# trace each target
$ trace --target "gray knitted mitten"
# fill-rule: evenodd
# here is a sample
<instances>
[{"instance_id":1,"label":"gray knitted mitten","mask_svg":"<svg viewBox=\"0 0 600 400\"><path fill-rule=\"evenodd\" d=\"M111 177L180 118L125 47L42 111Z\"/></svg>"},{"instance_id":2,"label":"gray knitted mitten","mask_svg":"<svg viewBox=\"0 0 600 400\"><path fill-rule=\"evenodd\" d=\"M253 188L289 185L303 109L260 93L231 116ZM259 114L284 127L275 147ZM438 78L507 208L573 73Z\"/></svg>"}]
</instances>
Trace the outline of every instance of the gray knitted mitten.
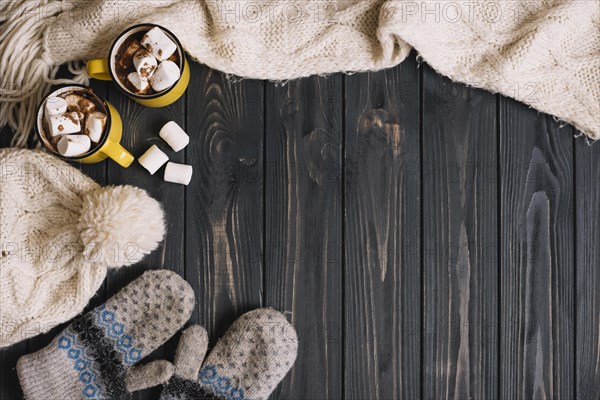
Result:
<instances>
[{"instance_id":1,"label":"gray knitted mitten","mask_svg":"<svg viewBox=\"0 0 600 400\"><path fill-rule=\"evenodd\" d=\"M16 367L25 399L63 400L70 399L115 399L124 393L142 389L167 382L173 373L173 367L168 361L160 360L137 367L132 366L160 346L182 327L189 318L194 306L194 293L189 284L175 273L164 269L145 272L102 305L75 320L46 347L35 353L21 357Z\"/></svg>"},{"instance_id":2,"label":"gray knitted mitten","mask_svg":"<svg viewBox=\"0 0 600 400\"><path fill-rule=\"evenodd\" d=\"M241 400L248 399L266 399L290 370L296 358L298 342L296 331L282 314L272 309L265 308L248 312L237 319L203 363L203 359L207 346L207 332L200 326L192 326L183 333L179 343L175 359L175 373L161 395L160 400L188 400L211 399Z\"/></svg>"}]
</instances>

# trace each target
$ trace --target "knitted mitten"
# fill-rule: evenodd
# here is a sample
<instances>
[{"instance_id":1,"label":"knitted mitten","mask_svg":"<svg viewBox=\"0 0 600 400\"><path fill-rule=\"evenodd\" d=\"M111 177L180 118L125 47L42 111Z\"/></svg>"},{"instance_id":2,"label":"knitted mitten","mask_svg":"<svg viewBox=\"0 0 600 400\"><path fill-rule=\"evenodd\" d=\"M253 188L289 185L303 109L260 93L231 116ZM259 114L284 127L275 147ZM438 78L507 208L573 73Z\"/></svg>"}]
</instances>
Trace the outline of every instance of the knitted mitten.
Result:
<instances>
[{"instance_id":1,"label":"knitted mitten","mask_svg":"<svg viewBox=\"0 0 600 400\"><path fill-rule=\"evenodd\" d=\"M209 355L203 365L203 359L207 346L207 333L201 326L192 326L183 333L178 346L175 361L175 373L161 395L161 400L224 399L230 400L257 399L266 399L291 368L296 358L298 341L295 329L282 314L272 309L258 309L247 313L238 318Z\"/></svg>"},{"instance_id":2,"label":"knitted mitten","mask_svg":"<svg viewBox=\"0 0 600 400\"><path fill-rule=\"evenodd\" d=\"M160 346L182 327L189 318L194 306L194 293L189 284L176 274L165 269L145 272L102 305L75 320L46 347L35 353L21 357L16 367L25 399L116 399L123 393L142 389L167 382L173 372L173 367L169 362L161 360L137 367L131 366Z\"/></svg>"}]
</instances>

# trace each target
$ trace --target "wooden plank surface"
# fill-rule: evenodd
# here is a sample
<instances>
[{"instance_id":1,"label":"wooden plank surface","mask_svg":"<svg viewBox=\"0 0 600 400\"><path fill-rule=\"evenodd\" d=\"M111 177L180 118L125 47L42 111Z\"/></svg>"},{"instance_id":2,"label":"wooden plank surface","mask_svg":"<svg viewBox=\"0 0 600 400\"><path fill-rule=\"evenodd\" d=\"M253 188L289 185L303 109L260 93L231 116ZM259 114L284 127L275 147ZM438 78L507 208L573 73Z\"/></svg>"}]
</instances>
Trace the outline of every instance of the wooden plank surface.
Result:
<instances>
[{"instance_id":1,"label":"wooden plank surface","mask_svg":"<svg viewBox=\"0 0 600 400\"><path fill-rule=\"evenodd\" d=\"M526 108L512 100L502 98L500 106L501 226L501 285L500 399L535 399L544 398L569 399L574 397L574 278L573 167L572 135L569 127L561 129L551 117Z\"/></svg>"},{"instance_id":2,"label":"wooden plank surface","mask_svg":"<svg viewBox=\"0 0 600 400\"><path fill-rule=\"evenodd\" d=\"M301 341L297 363L272 398L522 399L539 398L594 400L600 398L600 224L600 147L572 137L573 130L517 102L447 81L412 56L397 68L371 73L309 78L282 84L235 79L193 62L188 94L174 105L160 109L143 108L121 94L112 83L94 82L93 86L120 110L125 128L123 144L137 157L155 143L175 161L194 165L194 175L188 187L163 182L161 169L152 177L136 162L127 170L111 162L77 167L102 184L131 184L144 188L164 205L168 223L167 235L161 247L137 265L113 271L89 306L98 305L148 268L168 268L184 276L195 289L197 305L191 321L208 327L212 346L237 316L255 307L270 306L285 312L297 329ZM48 344L61 327L0 352L0 400L21 399L15 368L18 357ZM190 146L176 154L157 136L161 125L173 119L191 134ZM173 357L177 336L150 358ZM161 390L157 387L125 398L154 399ZM1 134L0 146L9 146L9 135Z\"/></svg>"},{"instance_id":3,"label":"wooden plank surface","mask_svg":"<svg viewBox=\"0 0 600 400\"><path fill-rule=\"evenodd\" d=\"M575 383L576 387L575 398L583 400L600 399L600 240L600 142L590 146L583 140L575 140L575 216L576 231L575 242L576 289L576 341L575 348L576 372Z\"/></svg>"},{"instance_id":4,"label":"wooden plank surface","mask_svg":"<svg viewBox=\"0 0 600 400\"><path fill-rule=\"evenodd\" d=\"M295 367L276 395L282 398L299 399L342 398L342 226L342 186L341 181L342 149L342 77L338 74L328 78L314 77L291 82L284 86L268 84L266 95L265 194L265 305L287 312L298 331L299 354Z\"/></svg>"},{"instance_id":5,"label":"wooden plank surface","mask_svg":"<svg viewBox=\"0 0 600 400\"><path fill-rule=\"evenodd\" d=\"M418 398L420 391L420 346L421 342L420 287L421 264L420 259L420 125L418 117L420 104L420 80L415 59L411 58L396 68L385 71L347 76L345 88L345 210L344 325L345 331L344 364L345 398L361 399L374 398Z\"/></svg>"},{"instance_id":6,"label":"wooden plank surface","mask_svg":"<svg viewBox=\"0 0 600 400\"><path fill-rule=\"evenodd\" d=\"M187 162L194 166L194 174L186 196L185 250L186 264L186 278L196 291L197 305L191 321L203 324L208 330L212 345L224 333L229 325L241 314L261 305L262 279L263 202L262 181L262 171L264 126L263 119L264 88L262 82L246 80L235 83L225 75L193 63L188 102L187 127L192 140L187 149Z\"/></svg>"},{"instance_id":7,"label":"wooden plank surface","mask_svg":"<svg viewBox=\"0 0 600 400\"><path fill-rule=\"evenodd\" d=\"M453 83L435 73L431 68L423 66L423 166L422 170L423 192L423 310L423 399L497 399L497 343L498 289L497 236L498 227L497 182L497 166L496 97L490 93Z\"/></svg>"},{"instance_id":8,"label":"wooden plank surface","mask_svg":"<svg viewBox=\"0 0 600 400\"><path fill-rule=\"evenodd\" d=\"M123 137L121 144L135 156L136 160L126 169L109 160L106 164L107 168L107 183L114 185L133 185L141 188L161 203L165 214L166 232L164 239L158 248L139 263L132 266L122 267L114 271L110 271L106 281L106 300L148 269L170 269L184 277L185 272L184 255L184 233L183 229L185 216L184 212L185 188L179 185L168 183L163 180L164 166L152 176L136 161L154 143L169 156L170 161L181 163L185 161L183 152L175 153L158 135L161 127L167 122L173 120L185 128L185 97L167 107L156 109L141 106L121 93L116 85L112 84L109 90L108 99L120 113L123 121ZM165 348L158 349L145 360L160 359L172 355L175 348L175 340L171 340ZM126 396L126 398L136 399L158 398L161 388L153 388ZM126 244L116 244L120 246L126 246Z\"/></svg>"}]
</instances>

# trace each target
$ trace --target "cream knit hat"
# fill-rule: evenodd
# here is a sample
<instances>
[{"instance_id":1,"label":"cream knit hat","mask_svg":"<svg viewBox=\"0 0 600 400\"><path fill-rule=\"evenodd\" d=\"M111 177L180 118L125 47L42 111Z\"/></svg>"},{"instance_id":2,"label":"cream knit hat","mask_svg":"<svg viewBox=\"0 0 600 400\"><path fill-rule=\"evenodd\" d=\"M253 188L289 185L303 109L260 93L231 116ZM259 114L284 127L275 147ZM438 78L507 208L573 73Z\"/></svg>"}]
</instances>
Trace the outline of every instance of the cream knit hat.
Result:
<instances>
[{"instance_id":1,"label":"cream knit hat","mask_svg":"<svg viewBox=\"0 0 600 400\"><path fill-rule=\"evenodd\" d=\"M0 150L0 348L48 331L55 326L72 318L81 312L102 283L108 268L134 264L156 248L164 236L164 216L160 204L141 189L130 186L102 187L76 169L64 162L42 151L10 148Z\"/></svg>"}]
</instances>

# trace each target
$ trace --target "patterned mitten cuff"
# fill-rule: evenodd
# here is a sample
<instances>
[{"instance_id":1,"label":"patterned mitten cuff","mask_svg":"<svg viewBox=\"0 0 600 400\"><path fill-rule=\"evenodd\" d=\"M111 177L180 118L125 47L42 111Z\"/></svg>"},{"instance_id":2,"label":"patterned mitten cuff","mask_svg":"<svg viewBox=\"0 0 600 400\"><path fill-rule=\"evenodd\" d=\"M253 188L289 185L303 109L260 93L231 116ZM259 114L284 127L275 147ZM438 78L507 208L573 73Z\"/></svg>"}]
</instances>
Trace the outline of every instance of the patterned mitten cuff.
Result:
<instances>
[{"instance_id":1,"label":"patterned mitten cuff","mask_svg":"<svg viewBox=\"0 0 600 400\"><path fill-rule=\"evenodd\" d=\"M96 399L117 398L124 393L168 382L174 367L166 361L157 361L138 367L131 367L165 342L184 325L189 318L194 306L194 293L189 284L176 274L165 269L145 272L102 305L75 320L46 347L35 353L21 357L16 367L25 399Z\"/></svg>"},{"instance_id":2,"label":"patterned mitten cuff","mask_svg":"<svg viewBox=\"0 0 600 400\"><path fill-rule=\"evenodd\" d=\"M247 313L238 318L202 364L207 342L206 333L200 326L191 327L182 335L175 360L175 372L161 396L161 400L184 400L217 399L237 400L252 399L266 399L290 370L296 358L298 342L296 331L282 314L272 309L258 309Z\"/></svg>"}]
</instances>

